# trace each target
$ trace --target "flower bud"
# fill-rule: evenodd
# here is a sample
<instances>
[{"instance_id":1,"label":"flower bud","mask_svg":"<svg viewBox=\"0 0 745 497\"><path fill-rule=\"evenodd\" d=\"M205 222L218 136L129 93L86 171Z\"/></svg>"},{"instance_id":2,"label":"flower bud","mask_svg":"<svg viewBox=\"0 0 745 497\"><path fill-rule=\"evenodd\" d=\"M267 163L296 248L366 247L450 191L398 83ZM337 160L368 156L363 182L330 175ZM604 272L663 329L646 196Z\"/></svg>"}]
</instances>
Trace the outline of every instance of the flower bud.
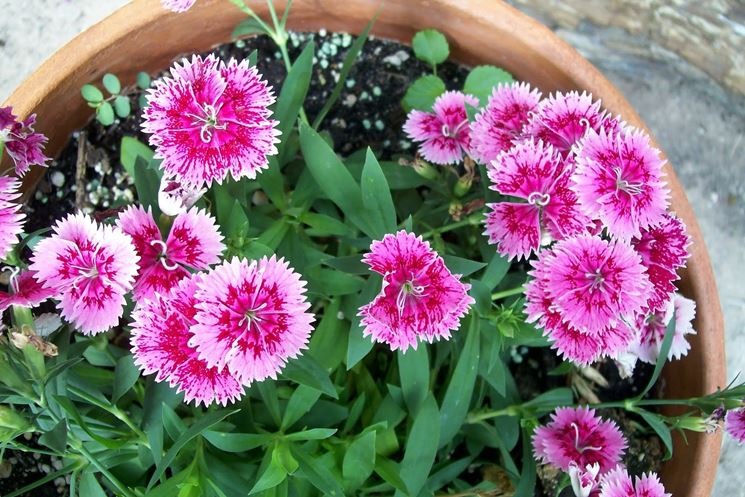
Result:
<instances>
[{"instance_id":1,"label":"flower bud","mask_svg":"<svg viewBox=\"0 0 745 497\"><path fill-rule=\"evenodd\" d=\"M439 172L433 167L428 163L422 160L416 160L413 165L413 169L421 176L429 180L435 180L439 177Z\"/></svg>"},{"instance_id":2,"label":"flower bud","mask_svg":"<svg viewBox=\"0 0 745 497\"><path fill-rule=\"evenodd\" d=\"M470 190L472 186L473 182L473 175L465 175L460 177L456 183L453 192L456 197L461 197L467 194Z\"/></svg>"}]
</instances>

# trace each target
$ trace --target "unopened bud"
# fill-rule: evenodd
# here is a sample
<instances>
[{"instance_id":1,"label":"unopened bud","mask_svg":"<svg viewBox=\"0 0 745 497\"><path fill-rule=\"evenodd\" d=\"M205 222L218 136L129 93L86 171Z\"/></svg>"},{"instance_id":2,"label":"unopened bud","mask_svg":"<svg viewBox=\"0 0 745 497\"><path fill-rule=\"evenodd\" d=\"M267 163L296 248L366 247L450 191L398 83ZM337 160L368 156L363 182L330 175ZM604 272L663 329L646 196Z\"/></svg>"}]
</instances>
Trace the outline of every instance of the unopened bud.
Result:
<instances>
[{"instance_id":1,"label":"unopened bud","mask_svg":"<svg viewBox=\"0 0 745 497\"><path fill-rule=\"evenodd\" d=\"M454 195L457 197L461 197L467 194L470 190L472 186L473 182L473 175L466 175L459 178L454 187Z\"/></svg>"},{"instance_id":2,"label":"unopened bud","mask_svg":"<svg viewBox=\"0 0 745 497\"><path fill-rule=\"evenodd\" d=\"M431 180L435 180L439 177L439 172L432 166L428 163L422 160L417 159L413 164L413 168L418 174L426 179Z\"/></svg>"}]
</instances>

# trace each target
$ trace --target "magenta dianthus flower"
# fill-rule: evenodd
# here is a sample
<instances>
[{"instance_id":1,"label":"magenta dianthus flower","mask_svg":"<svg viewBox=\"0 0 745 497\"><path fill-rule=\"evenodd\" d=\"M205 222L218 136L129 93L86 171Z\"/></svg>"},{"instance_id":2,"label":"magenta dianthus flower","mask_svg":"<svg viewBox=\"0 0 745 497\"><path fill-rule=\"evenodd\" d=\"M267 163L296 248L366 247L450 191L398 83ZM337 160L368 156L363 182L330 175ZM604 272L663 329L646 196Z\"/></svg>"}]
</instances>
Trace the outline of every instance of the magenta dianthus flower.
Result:
<instances>
[{"instance_id":1,"label":"magenta dianthus flower","mask_svg":"<svg viewBox=\"0 0 745 497\"><path fill-rule=\"evenodd\" d=\"M576 196L570 187L571 168L551 146L530 139L516 145L506 152L501 153L488 168L488 174L493 183L490 188L504 195L524 199L528 203L504 202L488 204L491 209L486 218L486 234L492 244L496 243L498 252L511 258L527 258L533 252L537 252L543 238L547 235L557 241L573 235L586 232L590 221L578 208Z\"/></svg>"},{"instance_id":2,"label":"magenta dianthus flower","mask_svg":"<svg viewBox=\"0 0 745 497\"><path fill-rule=\"evenodd\" d=\"M642 474L641 477L636 476L634 482L625 468L619 466L609 471L601 480L600 485L600 493L599 497L671 497L671 494L665 492L664 487L655 473Z\"/></svg>"},{"instance_id":3,"label":"magenta dianthus flower","mask_svg":"<svg viewBox=\"0 0 745 497\"><path fill-rule=\"evenodd\" d=\"M644 362L652 364L656 363L667 327L674 315L674 334L667 360L679 359L686 356L691 347L685 336L696 333L692 324L696 311L696 305L694 301L675 293L670 298L664 308L648 316L640 316L637 325L639 329L639 340L632 348L634 353Z\"/></svg>"},{"instance_id":4,"label":"magenta dianthus flower","mask_svg":"<svg viewBox=\"0 0 745 497\"><path fill-rule=\"evenodd\" d=\"M471 126L471 153L474 158L483 164L490 164L501 152L509 150L520 135L522 128L527 122L530 114L538 105L541 95L537 89L532 89L528 83L520 83L516 82L511 84L500 84L493 92L489 99L488 103L476 117Z\"/></svg>"},{"instance_id":5,"label":"magenta dianthus flower","mask_svg":"<svg viewBox=\"0 0 745 497\"><path fill-rule=\"evenodd\" d=\"M745 443L745 407L728 410L725 419L725 429L729 435L735 439L740 444Z\"/></svg>"},{"instance_id":6,"label":"magenta dianthus flower","mask_svg":"<svg viewBox=\"0 0 745 497\"><path fill-rule=\"evenodd\" d=\"M177 13L181 13L186 11L190 9L196 2L196 0L161 0L163 7L167 9Z\"/></svg>"},{"instance_id":7,"label":"magenta dianthus flower","mask_svg":"<svg viewBox=\"0 0 745 497\"><path fill-rule=\"evenodd\" d=\"M31 165L46 167L46 162L50 159L44 155L43 148L48 139L43 134L35 132L33 128L37 116L33 114L23 121L17 121L17 117L13 114L11 107L0 108L0 142L5 143L5 150L14 162L16 175L22 177L27 173Z\"/></svg>"},{"instance_id":8,"label":"magenta dianthus flower","mask_svg":"<svg viewBox=\"0 0 745 497\"><path fill-rule=\"evenodd\" d=\"M199 352L199 357L211 367L216 366L221 370L225 367L242 384L249 385L253 382L276 377L289 359L297 357L302 349L306 348L312 330L313 314L309 312L310 305L304 293L306 284L287 262L274 256L250 262L244 259L234 258L214 268L198 282L196 293L197 305L196 324L191 327L192 337L189 343Z\"/></svg>"},{"instance_id":9,"label":"magenta dianthus flower","mask_svg":"<svg viewBox=\"0 0 745 497\"><path fill-rule=\"evenodd\" d=\"M360 308L361 323L364 327L364 336L372 336L373 341L386 343L394 350L400 349L403 353L410 347L416 349L418 340L429 342L442 338L449 338L452 330L459 328L460 320L475 301L468 294L471 285L462 283L459 275L451 273L440 256L420 237L402 230L394 234L387 234L382 240L374 241L363 260L375 272L383 276L382 290L374 300Z\"/></svg>"},{"instance_id":10,"label":"magenta dianthus flower","mask_svg":"<svg viewBox=\"0 0 745 497\"><path fill-rule=\"evenodd\" d=\"M5 258L10 250L18 241L18 236L23 230L23 224L25 220L25 214L20 211L21 205L14 201L20 196L19 190L20 183L17 179L6 176L0 176L0 258Z\"/></svg>"},{"instance_id":11,"label":"magenta dianthus flower","mask_svg":"<svg viewBox=\"0 0 745 497\"><path fill-rule=\"evenodd\" d=\"M58 307L63 318L75 325L85 334L93 334L105 331L118 323L123 313L125 294L131 290L138 267L138 258L132 239L120 229L112 226L101 226L88 216L71 214L55 224L52 236L41 241L35 246L29 269L35 272L34 277L47 288L53 290L60 300Z\"/></svg>"},{"instance_id":12,"label":"magenta dianthus flower","mask_svg":"<svg viewBox=\"0 0 745 497\"><path fill-rule=\"evenodd\" d=\"M135 362L145 374L156 373L156 381L168 381L169 385L184 392L184 400L188 403L194 400L197 406L201 403L208 406L214 402L224 405L238 400L243 395L243 387L226 369L220 370L214 366L210 367L204 360L199 359L197 351L188 343L192 336L190 329L196 323L194 318L198 301L195 296L197 285L202 275L197 274L182 280L167 294L158 294L138 304L133 314L131 345Z\"/></svg>"},{"instance_id":13,"label":"magenta dianthus flower","mask_svg":"<svg viewBox=\"0 0 745 497\"><path fill-rule=\"evenodd\" d=\"M683 222L672 214L666 213L660 223L642 231L640 237L632 239L632 246L641 256L642 262L646 267L652 286L652 290L648 304L649 310L654 311L663 309L670 299L676 288L673 282L678 279L677 270L685 266L685 262L689 255L688 247L691 242Z\"/></svg>"},{"instance_id":14,"label":"magenta dianthus flower","mask_svg":"<svg viewBox=\"0 0 745 497\"><path fill-rule=\"evenodd\" d=\"M182 279L189 275L188 269L203 270L218 262L225 247L213 217L205 211L194 208L176 217L165 242L149 208L147 211L140 206L131 206L120 214L117 223L124 232L131 236L140 257L140 270L136 280L133 294L136 300L152 297L156 293L167 294L171 288Z\"/></svg>"},{"instance_id":15,"label":"magenta dianthus flower","mask_svg":"<svg viewBox=\"0 0 745 497\"><path fill-rule=\"evenodd\" d=\"M0 291L0 314L11 306L17 306L29 308L33 308L56 295L55 289L46 288L35 279L33 271L27 270L16 274L12 274L10 280L10 293Z\"/></svg>"},{"instance_id":16,"label":"magenta dianthus flower","mask_svg":"<svg viewBox=\"0 0 745 497\"><path fill-rule=\"evenodd\" d=\"M470 153L470 128L466 111L466 103L474 107L478 106L478 98L455 91L448 91L438 97L433 105L433 113L416 110L410 112L404 125L404 130L411 139L418 142L422 142L419 151L426 161L441 165L454 164L463 160L464 154Z\"/></svg>"},{"instance_id":17,"label":"magenta dianthus flower","mask_svg":"<svg viewBox=\"0 0 745 497\"><path fill-rule=\"evenodd\" d=\"M620 461L627 444L625 439L615 422L603 419L595 414L594 410L587 407L572 408L568 407L559 407L552 415L549 423L536 429L533 436L534 455L544 463L550 464L566 472L572 463L580 467L599 464L601 474L607 472Z\"/></svg>"},{"instance_id":18,"label":"magenta dianthus flower","mask_svg":"<svg viewBox=\"0 0 745 497\"><path fill-rule=\"evenodd\" d=\"M227 64L210 54L205 58L195 55L190 61L186 59L171 68L171 77L160 78L147 93L148 107L144 110L142 129L151 135L150 142L156 149L156 157L163 159L161 166L166 174L198 188L205 184L209 187L214 181L221 183L229 174L236 180L245 177L252 179L269 165L267 156L277 154L277 121L269 119L271 112L268 107L276 101L272 91L261 78L256 68L248 66L248 59L239 63L233 58Z\"/></svg>"},{"instance_id":19,"label":"magenta dianthus flower","mask_svg":"<svg viewBox=\"0 0 745 497\"><path fill-rule=\"evenodd\" d=\"M589 130L582 142L576 158L576 167L572 180L581 207L588 216L602 220L611 235L627 240L633 237L641 237L641 231L664 221L669 201L669 191L663 178L663 161L658 150L652 147L646 134L640 130L628 129L617 133Z\"/></svg>"},{"instance_id":20,"label":"magenta dianthus flower","mask_svg":"<svg viewBox=\"0 0 745 497\"><path fill-rule=\"evenodd\" d=\"M592 95L585 93L580 94L575 91L565 93L557 93L541 101L529 119L523 130L524 135L534 137L552 145L555 149L565 157L571 154L575 146L585 135L590 130L600 131L601 127L607 130L615 130L622 127L622 123L601 110L601 105L600 101L593 102Z\"/></svg>"}]
</instances>

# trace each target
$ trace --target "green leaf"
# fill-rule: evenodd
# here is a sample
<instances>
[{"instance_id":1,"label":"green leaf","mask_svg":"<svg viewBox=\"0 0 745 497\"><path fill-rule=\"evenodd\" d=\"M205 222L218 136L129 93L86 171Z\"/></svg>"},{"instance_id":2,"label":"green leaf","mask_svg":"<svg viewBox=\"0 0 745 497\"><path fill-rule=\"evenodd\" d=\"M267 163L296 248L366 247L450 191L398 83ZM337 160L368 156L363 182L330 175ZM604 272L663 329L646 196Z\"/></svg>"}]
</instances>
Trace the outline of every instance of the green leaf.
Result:
<instances>
[{"instance_id":1,"label":"green leaf","mask_svg":"<svg viewBox=\"0 0 745 497\"><path fill-rule=\"evenodd\" d=\"M238 410L220 410L207 413L197 419L195 423L191 425L171 447L157 466L148 484L148 491L157 482L171 464L182 448L190 441L229 416L240 411Z\"/></svg>"},{"instance_id":2,"label":"green leaf","mask_svg":"<svg viewBox=\"0 0 745 497\"><path fill-rule=\"evenodd\" d=\"M446 265L453 274L459 274L462 276L467 276L487 266L487 263L467 259L449 255L444 255L443 258Z\"/></svg>"},{"instance_id":3,"label":"green leaf","mask_svg":"<svg viewBox=\"0 0 745 497\"><path fill-rule=\"evenodd\" d=\"M441 94L445 93L446 89L445 83L438 77L433 75L426 75L419 78L412 83L406 91L402 101L402 105L405 111L420 110L430 112L435 101Z\"/></svg>"},{"instance_id":4,"label":"green leaf","mask_svg":"<svg viewBox=\"0 0 745 497\"><path fill-rule=\"evenodd\" d=\"M366 158L361 177L361 189L363 204L366 211L366 215L370 216L369 222L377 227L380 232L372 238L381 239L385 234L394 232L396 228L396 213L388 184L384 174L372 150L368 147L366 154Z\"/></svg>"},{"instance_id":5,"label":"green leaf","mask_svg":"<svg viewBox=\"0 0 745 497\"><path fill-rule=\"evenodd\" d=\"M522 469L517 487L513 497L534 497L535 493L536 475L536 465L531 444L531 434L525 429L522 438Z\"/></svg>"},{"instance_id":6,"label":"green leaf","mask_svg":"<svg viewBox=\"0 0 745 497\"><path fill-rule=\"evenodd\" d=\"M156 173L148 165L142 157L137 157L134 166L134 180L139 202L144 208L148 207L152 208L154 218L157 219L160 217L160 209L158 203L158 194L160 181Z\"/></svg>"},{"instance_id":7,"label":"green leaf","mask_svg":"<svg viewBox=\"0 0 745 497\"><path fill-rule=\"evenodd\" d=\"M134 364L133 357L129 354L123 356L117 360L115 371L114 382L113 387L112 402L116 403L125 393L129 391L139 378L140 374L139 368Z\"/></svg>"},{"instance_id":8,"label":"green leaf","mask_svg":"<svg viewBox=\"0 0 745 497\"><path fill-rule=\"evenodd\" d=\"M131 111L130 101L128 97L120 95L115 98L114 103L114 109L118 117L123 118L128 117Z\"/></svg>"},{"instance_id":9,"label":"green leaf","mask_svg":"<svg viewBox=\"0 0 745 497\"><path fill-rule=\"evenodd\" d=\"M231 208L229 217L220 226L224 229L227 236L241 236L245 234L249 226L249 220L243 207L238 200L234 200L232 208Z\"/></svg>"},{"instance_id":10,"label":"green leaf","mask_svg":"<svg viewBox=\"0 0 745 497\"><path fill-rule=\"evenodd\" d=\"M120 162L128 174L133 178L135 177L135 164L137 157L141 157L144 160L145 164L149 164L153 160L154 153L149 147L135 138L128 136L124 136L121 141L120 150Z\"/></svg>"},{"instance_id":11,"label":"green leaf","mask_svg":"<svg viewBox=\"0 0 745 497\"><path fill-rule=\"evenodd\" d=\"M102 102L97 108L96 113L96 117L99 122L104 126L108 126L114 123L115 117L114 110L112 106L109 102Z\"/></svg>"},{"instance_id":12,"label":"green leaf","mask_svg":"<svg viewBox=\"0 0 745 497\"><path fill-rule=\"evenodd\" d=\"M280 244L289 230L290 226L285 218L278 219L261 234L256 241L260 244L269 248L272 254Z\"/></svg>"},{"instance_id":13,"label":"green leaf","mask_svg":"<svg viewBox=\"0 0 745 497\"><path fill-rule=\"evenodd\" d=\"M472 314L468 324L468 329L465 342L441 405L440 414L440 436L439 447L443 447L453 439L460 429L467 416L479 367L480 343L480 319Z\"/></svg>"},{"instance_id":14,"label":"green leaf","mask_svg":"<svg viewBox=\"0 0 745 497\"><path fill-rule=\"evenodd\" d=\"M509 270L511 263L504 257L496 253L489 262L488 265L481 278L481 282L491 291L500 283Z\"/></svg>"},{"instance_id":15,"label":"green leaf","mask_svg":"<svg viewBox=\"0 0 745 497\"><path fill-rule=\"evenodd\" d=\"M528 401L522 404L523 407L529 407L536 410L537 415L551 411L557 407L571 405L573 401L573 393L571 389L563 387L561 388L556 388L543 393Z\"/></svg>"},{"instance_id":16,"label":"green leaf","mask_svg":"<svg viewBox=\"0 0 745 497\"><path fill-rule=\"evenodd\" d=\"M401 465L400 476L405 483L410 495L418 496L428 477L436 456L438 446L440 421L437 404L431 393L423 401L421 407L416 415L407 441L404 455Z\"/></svg>"},{"instance_id":17,"label":"green leaf","mask_svg":"<svg viewBox=\"0 0 745 497\"><path fill-rule=\"evenodd\" d=\"M143 90L147 90L150 86L151 82L151 78L149 74L145 72L138 72L136 76L136 83L139 88Z\"/></svg>"},{"instance_id":18,"label":"green leaf","mask_svg":"<svg viewBox=\"0 0 745 497\"><path fill-rule=\"evenodd\" d=\"M404 400L411 415L416 416L422 403L429 392L429 380L430 374L429 359L427 347L422 346L415 349L411 348L405 352L398 351L397 356L401 386Z\"/></svg>"},{"instance_id":19,"label":"green leaf","mask_svg":"<svg viewBox=\"0 0 745 497\"><path fill-rule=\"evenodd\" d=\"M303 385L299 385L292 394L286 406L280 429L285 430L291 426L311 409L320 398L321 392L314 388Z\"/></svg>"},{"instance_id":20,"label":"green leaf","mask_svg":"<svg viewBox=\"0 0 745 497\"><path fill-rule=\"evenodd\" d=\"M361 261L361 255L352 255L326 259L323 263L340 271L351 274L366 275L370 273L369 267Z\"/></svg>"},{"instance_id":21,"label":"green leaf","mask_svg":"<svg viewBox=\"0 0 745 497\"><path fill-rule=\"evenodd\" d=\"M253 386L258 391L265 406L274 422L275 426L279 427L281 424L281 417L279 401L276 389L275 380L267 379L263 381L255 383Z\"/></svg>"},{"instance_id":22,"label":"green leaf","mask_svg":"<svg viewBox=\"0 0 745 497\"><path fill-rule=\"evenodd\" d=\"M363 328L360 323L361 318L355 315L352 319L349 333L346 363L347 371L353 367L368 354L373 347L373 342L370 337L363 337ZM374 276L369 278L358 298L358 307L372 300L379 291L381 287L381 282L380 278Z\"/></svg>"},{"instance_id":23,"label":"green leaf","mask_svg":"<svg viewBox=\"0 0 745 497\"><path fill-rule=\"evenodd\" d=\"M358 293L364 284L364 280L358 277L346 273L317 267L314 267L304 272L308 282L308 291L316 294L330 296L340 296Z\"/></svg>"},{"instance_id":24,"label":"green leaf","mask_svg":"<svg viewBox=\"0 0 745 497\"><path fill-rule=\"evenodd\" d=\"M234 29L231 35L233 39L236 39L256 34L264 34L271 35L264 28L256 19L250 17L240 22Z\"/></svg>"},{"instance_id":25,"label":"green leaf","mask_svg":"<svg viewBox=\"0 0 745 497\"><path fill-rule=\"evenodd\" d=\"M651 428L652 428L662 441L666 448L666 453L665 460L671 459L673 452L673 443L670 429L665 422L663 418L653 413L640 408L635 408L633 412L635 412L640 415Z\"/></svg>"},{"instance_id":26,"label":"green leaf","mask_svg":"<svg viewBox=\"0 0 745 497\"><path fill-rule=\"evenodd\" d=\"M342 471L345 487L351 490L355 490L361 486L374 471L376 455L375 450L376 432L373 430L364 433L350 444L344 455Z\"/></svg>"},{"instance_id":27,"label":"green leaf","mask_svg":"<svg viewBox=\"0 0 745 497\"><path fill-rule=\"evenodd\" d=\"M284 188L284 179L280 169L279 164L275 156L268 157L268 168L262 171L257 177L258 182L273 204L281 211L285 210L287 203Z\"/></svg>"},{"instance_id":28,"label":"green leaf","mask_svg":"<svg viewBox=\"0 0 745 497\"><path fill-rule=\"evenodd\" d=\"M667 326L665 332L653 373L646 387L637 397L637 399L643 398L652 388L658 379L667 360L674 336L675 336L675 313L673 313Z\"/></svg>"},{"instance_id":29,"label":"green leaf","mask_svg":"<svg viewBox=\"0 0 745 497\"><path fill-rule=\"evenodd\" d=\"M209 431L205 431L202 435L208 442L220 450L225 452L234 453L245 452L269 444L275 438L274 434L268 433L257 434Z\"/></svg>"},{"instance_id":30,"label":"green leaf","mask_svg":"<svg viewBox=\"0 0 745 497\"><path fill-rule=\"evenodd\" d=\"M284 443L278 443L273 452L273 456L289 475L292 475L299 468L299 464L290 451L290 444Z\"/></svg>"},{"instance_id":31,"label":"green leaf","mask_svg":"<svg viewBox=\"0 0 745 497\"><path fill-rule=\"evenodd\" d=\"M94 473L86 471L81 475L79 483L79 495L82 497L106 497L106 494L96 479Z\"/></svg>"},{"instance_id":32,"label":"green leaf","mask_svg":"<svg viewBox=\"0 0 745 497\"><path fill-rule=\"evenodd\" d=\"M306 230L306 233L311 236L329 236L354 237L354 230L343 222L328 215L311 212L305 212L300 216L299 220L311 228Z\"/></svg>"},{"instance_id":33,"label":"green leaf","mask_svg":"<svg viewBox=\"0 0 745 497\"><path fill-rule=\"evenodd\" d=\"M81 94L84 99L88 102L93 103L98 103L103 101L104 97L103 93L99 89L94 86L90 84L85 84L81 89Z\"/></svg>"},{"instance_id":34,"label":"green leaf","mask_svg":"<svg viewBox=\"0 0 745 497\"><path fill-rule=\"evenodd\" d=\"M488 65L483 65L473 68L467 77L464 85L463 92L474 96L479 99L480 106L486 105L495 87L502 83L510 83L514 80L509 73L499 68Z\"/></svg>"},{"instance_id":35,"label":"green leaf","mask_svg":"<svg viewBox=\"0 0 745 497\"><path fill-rule=\"evenodd\" d=\"M293 63L284 82L277 101L275 113L273 118L279 121L278 129L281 131L279 148L281 154L286 144L290 133L297 120L298 115L306 96L309 86L312 73L315 44L310 41Z\"/></svg>"},{"instance_id":36,"label":"green leaf","mask_svg":"<svg viewBox=\"0 0 745 497\"><path fill-rule=\"evenodd\" d=\"M102 81L104 87L110 94L114 95L118 94L121 90L121 84L119 80L115 75L110 73L106 73L103 77Z\"/></svg>"},{"instance_id":37,"label":"green leaf","mask_svg":"<svg viewBox=\"0 0 745 497\"><path fill-rule=\"evenodd\" d=\"M362 199L361 189L334 151L323 139L319 134L308 125L300 123L300 142L303 155L307 166L323 193L341 209L349 220L369 236L374 238L378 230L369 222L369 218L364 214L365 208Z\"/></svg>"},{"instance_id":38,"label":"green leaf","mask_svg":"<svg viewBox=\"0 0 745 497\"><path fill-rule=\"evenodd\" d=\"M269 463L262 474L258 478L248 495L252 495L275 487L285 480L287 473L286 469L282 465L276 455L276 448L273 452Z\"/></svg>"},{"instance_id":39,"label":"green leaf","mask_svg":"<svg viewBox=\"0 0 745 497\"><path fill-rule=\"evenodd\" d=\"M434 66L443 62L449 57L449 48L447 40L443 34L434 29L426 29L416 33L412 41L412 47L417 58Z\"/></svg>"},{"instance_id":40,"label":"green leaf","mask_svg":"<svg viewBox=\"0 0 745 497\"><path fill-rule=\"evenodd\" d=\"M343 360L347 346L348 332L345 328L345 321L338 317L340 306L340 299L334 298L328 303L324 309L322 317L311 337L309 349L309 354L317 360L319 364L329 371L333 371L340 365Z\"/></svg>"},{"instance_id":41,"label":"green leaf","mask_svg":"<svg viewBox=\"0 0 745 497\"><path fill-rule=\"evenodd\" d=\"M326 495L334 497L342 497L344 493L336 478L330 470L324 466L321 460L308 454L303 448L296 446L292 446L292 450L293 454L300 463L300 470L310 483Z\"/></svg>"},{"instance_id":42,"label":"green leaf","mask_svg":"<svg viewBox=\"0 0 745 497\"><path fill-rule=\"evenodd\" d=\"M65 453L67 445L67 426L64 419L58 422L52 429L42 434L39 438L39 443L50 448L55 451L61 453Z\"/></svg>"},{"instance_id":43,"label":"green leaf","mask_svg":"<svg viewBox=\"0 0 745 497\"><path fill-rule=\"evenodd\" d=\"M289 360L281 374L283 377L317 390L335 399L338 399L338 395L334 386L330 379L326 370L310 355L305 354L295 359Z\"/></svg>"},{"instance_id":44,"label":"green leaf","mask_svg":"<svg viewBox=\"0 0 745 497\"><path fill-rule=\"evenodd\" d=\"M399 492L405 495L409 495L409 492L403 479L399 475L399 466L394 462L389 459L382 457L378 457L376 461L375 472L387 483L391 485Z\"/></svg>"},{"instance_id":45,"label":"green leaf","mask_svg":"<svg viewBox=\"0 0 745 497\"><path fill-rule=\"evenodd\" d=\"M317 130L325 117L338 99L344 87L346 80L355 60L361 51L365 43L377 16L377 14L366 26L364 30L359 35L349 49L344 59L342 68L339 74L339 77L331 94L327 97L323 107L319 112L313 123L313 128Z\"/></svg>"},{"instance_id":46,"label":"green leaf","mask_svg":"<svg viewBox=\"0 0 745 497\"><path fill-rule=\"evenodd\" d=\"M337 431L336 429L320 428L316 428L288 434L283 437L284 440L289 441L298 441L321 440L326 439L334 435Z\"/></svg>"}]
</instances>

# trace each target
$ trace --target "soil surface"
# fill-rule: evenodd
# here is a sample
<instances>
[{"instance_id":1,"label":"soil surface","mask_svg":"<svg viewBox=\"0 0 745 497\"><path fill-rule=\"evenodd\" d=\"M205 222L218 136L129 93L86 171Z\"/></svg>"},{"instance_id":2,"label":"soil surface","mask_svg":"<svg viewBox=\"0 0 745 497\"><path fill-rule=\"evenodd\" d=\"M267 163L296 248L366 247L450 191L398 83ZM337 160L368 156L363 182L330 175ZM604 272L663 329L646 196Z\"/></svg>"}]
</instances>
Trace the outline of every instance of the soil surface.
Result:
<instances>
[{"instance_id":1,"label":"soil surface","mask_svg":"<svg viewBox=\"0 0 745 497\"><path fill-rule=\"evenodd\" d=\"M106 127L93 120L83 129L75 133L59 157L50 164L50 168L26 208L29 232L49 226L53 222L78 209L92 214L132 202L136 197L133 181L125 172L119 160L120 143L123 136L132 136L147 144L147 136L139 132L141 108L139 104L141 90L129 88L132 111L129 117ZM408 85L418 77L429 72L429 67L415 58L410 48L397 43L371 38L352 68L337 103L327 115L321 128L329 132L339 153L348 154L370 145L384 160L400 154L413 155L412 143L403 135L402 128L406 116L400 102ZM645 384L650 372L647 367L634 376L634 382L620 379L614 364L599 364L596 372L610 381L610 386L604 387L584 376L550 376L546 373L561 364L551 350L520 348L513 351L511 368L523 397L528 399L550 388L569 386L588 401L613 401L631 396ZM290 42L290 56L294 59L309 40L315 43L315 65L305 109L311 122L325 103L338 79L344 57L354 40L352 35L322 32L318 33L293 33ZM602 414L617 421L630 441L625 461L632 473L657 470L663 454L659 440L620 410L604 410ZM271 40L263 36L217 47L213 53L222 58L247 58L255 49L258 54L257 65L260 72L278 94L287 72ZM6 459L11 465L7 476L0 470L0 496L42 477L37 469L51 467L53 461L7 450ZM460 89L468 72L467 67L448 62L438 66L438 74L450 89ZM542 465L538 470L538 495L555 496L561 476ZM54 496L67 494L65 482L55 480L31 492L28 496ZM565 488L562 495L571 495L571 490ZM80 188L85 194L76 195Z\"/></svg>"}]
</instances>

